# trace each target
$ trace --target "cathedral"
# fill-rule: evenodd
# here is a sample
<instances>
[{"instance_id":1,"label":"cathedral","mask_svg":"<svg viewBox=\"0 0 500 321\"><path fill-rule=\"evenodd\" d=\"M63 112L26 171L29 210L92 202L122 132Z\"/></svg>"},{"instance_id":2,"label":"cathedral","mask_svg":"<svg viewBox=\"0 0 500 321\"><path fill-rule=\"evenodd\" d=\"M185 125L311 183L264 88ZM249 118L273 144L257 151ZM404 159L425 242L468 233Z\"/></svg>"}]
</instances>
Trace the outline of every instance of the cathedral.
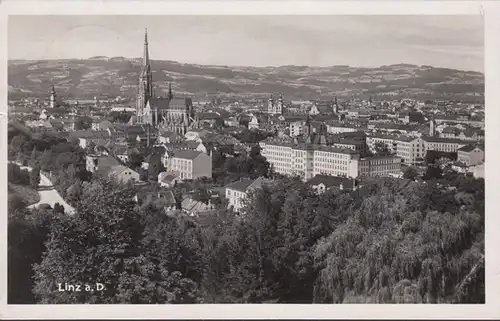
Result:
<instances>
[{"instance_id":1,"label":"cathedral","mask_svg":"<svg viewBox=\"0 0 500 321\"><path fill-rule=\"evenodd\" d=\"M141 124L150 125L156 128L177 133L183 135L187 132L189 128L196 125L195 119L195 115L191 98L175 97L172 92L171 84L169 84L169 89L166 97L155 97L154 92L151 67L150 64L148 48L147 30L145 36L143 62L139 79L139 85L136 110L136 123Z\"/></svg>"}]
</instances>

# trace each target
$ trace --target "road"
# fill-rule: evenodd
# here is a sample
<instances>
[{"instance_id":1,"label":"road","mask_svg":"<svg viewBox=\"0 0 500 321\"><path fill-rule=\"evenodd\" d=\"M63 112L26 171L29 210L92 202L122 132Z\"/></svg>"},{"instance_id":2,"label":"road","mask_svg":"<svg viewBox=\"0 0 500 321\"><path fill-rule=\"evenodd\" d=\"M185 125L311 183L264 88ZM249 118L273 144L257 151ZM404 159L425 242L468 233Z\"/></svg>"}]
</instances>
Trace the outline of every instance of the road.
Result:
<instances>
[{"instance_id":1,"label":"road","mask_svg":"<svg viewBox=\"0 0 500 321\"><path fill-rule=\"evenodd\" d=\"M53 208L56 202L63 206L66 213L70 215L73 215L75 211L74 208L69 205L53 187L49 188L49 187L53 186L52 182L44 175L40 173L40 182L39 186L44 190L37 190L40 197L40 201L38 203L28 206L28 208L36 208L42 204L49 204ZM17 163L15 165L19 165L22 170L26 170L31 171L31 167L27 166L23 166ZM43 189L44 187L49 189Z\"/></svg>"}]
</instances>

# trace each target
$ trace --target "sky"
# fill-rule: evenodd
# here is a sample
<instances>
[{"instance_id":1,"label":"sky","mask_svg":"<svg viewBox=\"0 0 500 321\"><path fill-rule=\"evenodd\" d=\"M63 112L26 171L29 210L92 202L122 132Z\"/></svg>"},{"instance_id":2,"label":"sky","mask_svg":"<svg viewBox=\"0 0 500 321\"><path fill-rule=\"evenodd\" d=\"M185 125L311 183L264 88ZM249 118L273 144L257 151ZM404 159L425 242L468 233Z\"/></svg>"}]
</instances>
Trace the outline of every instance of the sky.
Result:
<instances>
[{"instance_id":1,"label":"sky","mask_svg":"<svg viewBox=\"0 0 500 321\"><path fill-rule=\"evenodd\" d=\"M361 16L330 15L326 16L223 16L93 16L89 15L61 16L9 16L8 27L8 59L26 59L31 60L76 58L83 59L95 56L106 56L141 57L143 52L144 28L148 30L150 56L152 60L171 60L183 63L241 66L266 66L297 65L320 66L345 65L364 67L375 67L383 65L405 63L484 72L484 34L483 21L481 15L467 15Z\"/></svg>"}]
</instances>

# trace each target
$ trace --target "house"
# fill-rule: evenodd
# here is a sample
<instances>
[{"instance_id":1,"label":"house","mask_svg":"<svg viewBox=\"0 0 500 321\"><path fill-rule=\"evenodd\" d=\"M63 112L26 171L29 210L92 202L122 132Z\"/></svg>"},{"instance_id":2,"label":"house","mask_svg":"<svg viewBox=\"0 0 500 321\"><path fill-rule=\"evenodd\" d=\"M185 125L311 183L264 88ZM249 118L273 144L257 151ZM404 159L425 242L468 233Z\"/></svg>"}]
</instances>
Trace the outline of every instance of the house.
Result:
<instances>
[{"instance_id":1,"label":"house","mask_svg":"<svg viewBox=\"0 0 500 321\"><path fill-rule=\"evenodd\" d=\"M188 140L200 140L206 135L210 132L204 129L193 129L195 128L191 129L183 136Z\"/></svg>"},{"instance_id":2,"label":"house","mask_svg":"<svg viewBox=\"0 0 500 321\"><path fill-rule=\"evenodd\" d=\"M247 197L250 191L257 188L261 188L263 184L271 182L271 181L261 177L255 180L247 179L241 179L225 186L225 195L228 202L228 207L232 207L234 211L238 212L244 205L244 201Z\"/></svg>"},{"instance_id":3,"label":"house","mask_svg":"<svg viewBox=\"0 0 500 321\"><path fill-rule=\"evenodd\" d=\"M451 168L455 171L459 173L467 173L468 169L468 165L459 161L455 161L451 166Z\"/></svg>"},{"instance_id":4,"label":"house","mask_svg":"<svg viewBox=\"0 0 500 321\"><path fill-rule=\"evenodd\" d=\"M354 190L356 187L356 180L348 178L343 177L339 177L327 175L321 175L317 174L306 183L314 189L316 193L320 194L332 188L337 188L340 190Z\"/></svg>"},{"instance_id":5,"label":"house","mask_svg":"<svg viewBox=\"0 0 500 321\"><path fill-rule=\"evenodd\" d=\"M98 145L104 145L110 141L111 137L108 131L95 131L77 130L69 133L69 140L78 140L80 147L84 149L91 143Z\"/></svg>"},{"instance_id":6,"label":"house","mask_svg":"<svg viewBox=\"0 0 500 321\"><path fill-rule=\"evenodd\" d=\"M193 180L203 177L212 178L212 156L199 151L189 150L175 150L165 153L162 159L167 172L177 173L182 180L186 179Z\"/></svg>"},{"instance_id":7,"label":"house","mask_svg":"<svg viewBox=\"0 0 500 321\"><path fill-rule=\"evenodd\" d=\"M159 183L161 187L167 188L171 188L175 186L177 184L182 182L182 181L179 176L174 173L164 172L163 172L159 174L158 179L158 183Z\"/></svg>"},{"instance_id":8,"label":"house","mask_svg":"<svg viewBox=\"0 0 500 321\"><path fill-rule=\"evenodd\" d=\"M140 174L135 171L125 166L121 165L118 165L114 166L108 167L104 169L99 169L99 171L111 178L115 178L118 182L122 183L126 183L130 181L134 183L140 181Z\"/></svg>"},{"instance_id":9,"label":"house","mask_svg":"<svg viewBox=\"0 0 500 321\"><path fill-rule=\"evenodd\" d=\"M317 106L315 105L317 104L313 104L309 110L309 115L319 115L320 113L320 112Z\"/></svg>"},{"instance_id":10,"label":"house","mask_svg":"<svg viewBox=\"0 0 500 321\"><path fill-rule=\"evenodd\" d=\"M96 171L115 166L121 165L116 159L110 156L87 155L86 158L86 170L92 173L96 172Z\"/></svg>"},{"instance_id":11,"label":"house","mask_svg":"<svg viewBox=\"0 0 500 321\"><path fill-rule=\"evenodd\" d=\"M170 212L175 211L177 207L177 202L172 191L170 190L160 190L158 193L156 202L155 203L163 208L167 214Z\"/></svg>"},{"instance_id":12,"label":"house","mask_svg":"<svg viewBox=\"0 0 500 321\"><path fill-rule=\"evenodd\" d=\"M485 156L484 150L482 147L473 145L467 145L463 147L462 147L457 150L457 161L467 165L468 166L474 166L480 164L484 162Z\"/></svg>"},{"instance_id":13,"label":"house","mask_svg":"<svg viewBox=\"0 0 500 321\"><path fill-rule=\"evenodd\" d=\"M248 128L251 129L258 129L259 127L259 120L255 115L251 114L250 115L250 120L248 124Z\"/></svg>"},{"instance_id":14,"label":"house","mask_svg":"<svg viewBox=\"0 0 500 321\"><path fill-rule=\"evenodd\" d=\"M172 143L179 142L184 140L184 137L174 132L166 131L163 130L159 132L158 137L158 143L162 144L165 143Z\"/></svg>"},{"instance_id":15,"label":"house","mask_svg":"<svg viewBox=\"0 0 500 321\"><path fill-rule=\"evenodd\" d=\"M181 203L181 210L190 216L197 216L197 215L206 213L214 210L214 206L212 205L210 201L206 204L200 201L196 200L189 196L185 198L184 198Z\"/></svg>"},{"instance_id":16,"label":"house","mask_svg":"<svg viewBox=\"0 0 500 321\"><path fill-rule=\"evenodd\" d=\"M127 147L125 146L117 146L113 149L113 153L115 157L124 163L127 163L129 159L129 152Z\"/></svg>"},{"instance_id":17,"label":"house","mask_svg":"<svg viewBox=\"0 0 500 321\"><path fill-rule=\"evenodd\" d=\"M92 123L92 130L96 131L112 129L114 128L113 123L112 123L108 120L103 120L103 121L96 123Z\"/></svg>"}]
</instances>

